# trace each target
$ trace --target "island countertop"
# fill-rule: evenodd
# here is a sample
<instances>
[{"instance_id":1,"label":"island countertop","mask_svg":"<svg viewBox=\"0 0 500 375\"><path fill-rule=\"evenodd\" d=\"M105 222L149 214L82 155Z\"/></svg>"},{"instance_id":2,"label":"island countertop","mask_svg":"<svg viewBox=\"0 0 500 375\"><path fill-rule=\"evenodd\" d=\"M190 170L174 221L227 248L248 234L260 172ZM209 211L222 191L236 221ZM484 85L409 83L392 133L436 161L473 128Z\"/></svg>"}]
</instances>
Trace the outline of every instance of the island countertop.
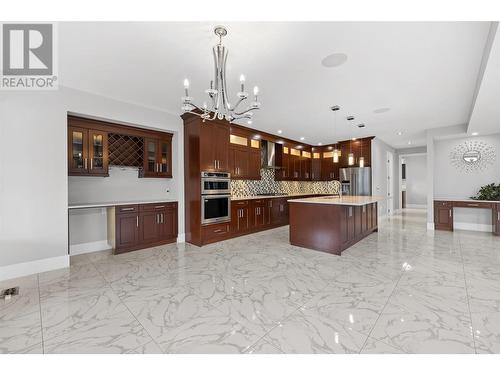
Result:
<instances>
[{"instance_id":1,"label":"island countertop","mask_svg":"<svg viewBox=\"0 0 500 375\"><path fill-rule=\"evenodd\" d=\"M369 204L376 203L385 199L380 196L344 196L332 195L334 196L313 197L309 198L297 199L292 199L287 202L292 203L300 203L321 204L338 205L357 206L361 206Z\"/></svg>"}]
</instances>

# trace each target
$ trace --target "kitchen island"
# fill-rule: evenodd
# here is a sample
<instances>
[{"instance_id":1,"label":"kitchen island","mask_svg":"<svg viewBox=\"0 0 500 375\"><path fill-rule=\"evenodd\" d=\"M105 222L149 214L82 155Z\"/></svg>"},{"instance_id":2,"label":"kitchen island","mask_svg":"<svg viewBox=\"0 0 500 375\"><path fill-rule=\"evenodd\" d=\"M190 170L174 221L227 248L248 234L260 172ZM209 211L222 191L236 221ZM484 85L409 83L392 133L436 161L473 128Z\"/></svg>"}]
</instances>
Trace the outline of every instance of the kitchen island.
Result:
<instances>
[{"instance_id":1,"label":"kitchen island","mask_svg":"<svg viewBox=\"0 0 500 375\"><path fill-rule=\"evenodd\" d=\"M369 196L326 196L309 198L289 200L290 230L290 243L293 245L321 251L339 255L343 251L370 234L378 230L377 211L377 202L382 201L383 197Z\"/></svg>"}]
</instances>

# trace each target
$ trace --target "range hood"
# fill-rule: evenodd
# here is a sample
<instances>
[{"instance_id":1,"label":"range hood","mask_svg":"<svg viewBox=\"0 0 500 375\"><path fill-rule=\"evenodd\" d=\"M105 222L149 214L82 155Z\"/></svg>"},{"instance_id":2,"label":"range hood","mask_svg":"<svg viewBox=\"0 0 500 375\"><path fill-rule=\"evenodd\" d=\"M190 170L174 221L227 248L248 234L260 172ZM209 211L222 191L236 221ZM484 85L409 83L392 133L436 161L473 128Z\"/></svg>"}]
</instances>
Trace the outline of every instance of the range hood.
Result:
<instances>
[{"instance_id":1,"label":"range hood","mask_svg":"<svg viewBox=\"0 0 500 375\"><path fill-rule=\"evenodd\" d=\"M270 141L262 140L261 143L261 152L262 168L269 169L277 169L280 168L276 166L276 150L275 143Z\"/></svg>"}]
</instances>

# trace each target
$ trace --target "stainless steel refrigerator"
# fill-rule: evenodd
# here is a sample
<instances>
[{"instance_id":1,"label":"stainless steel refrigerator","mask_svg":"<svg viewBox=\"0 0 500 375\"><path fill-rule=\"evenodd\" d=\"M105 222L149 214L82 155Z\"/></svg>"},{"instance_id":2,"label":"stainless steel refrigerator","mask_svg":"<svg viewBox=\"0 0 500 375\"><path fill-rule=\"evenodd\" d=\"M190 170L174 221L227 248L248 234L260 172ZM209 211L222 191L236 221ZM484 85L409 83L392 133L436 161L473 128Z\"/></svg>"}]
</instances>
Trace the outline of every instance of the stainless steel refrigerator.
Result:
<instances>
[{"instance_id":1,"label":"stainless steel refrigerator","mask_svg":"<svg viewBox=\"0 0 500 375\"><path fill-rule=\"evenodd\" d=\"M361 195L368 196L372 194L371 167L365 167L361 168L357 167L353 167L349 168L340 168L340 179L342 191L342 195Z\"/></svg>"}]
</instances>

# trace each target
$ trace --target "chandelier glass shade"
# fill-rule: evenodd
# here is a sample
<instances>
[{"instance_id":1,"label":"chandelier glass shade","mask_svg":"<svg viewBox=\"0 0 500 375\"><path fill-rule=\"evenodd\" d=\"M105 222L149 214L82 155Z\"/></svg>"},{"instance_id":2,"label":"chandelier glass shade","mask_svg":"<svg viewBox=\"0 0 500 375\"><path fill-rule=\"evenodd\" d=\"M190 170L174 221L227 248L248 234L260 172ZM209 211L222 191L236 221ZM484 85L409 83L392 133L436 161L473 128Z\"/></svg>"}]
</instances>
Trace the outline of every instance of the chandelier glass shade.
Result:
<instances>
[{"instance_id":1,"label":"chandelier glass shade","mask_svg":"<svg viewBox=\"0 0 500 375\"><path fill-rule=\"evenodd\" d=\"M189 96L189 83L188 79L184 79L184 95L182 98L182 111L185 113L190 113L198 116L205 120L225 119L230 122L240 119L252 119L253 111L260 108L260 102L258 101L259 89L256 85L253 89L253 101L245 108L240 108L240 106L250 95L245 90L245 77L242 73L240 77L240 91L236 94L237 100L234 106L231 105L228 98L228 91L226 85L226 65L228 54L228 50L222 43L222 37L228 34L224 26L216 26L214 32L219 38L219 43L213 47L214 69L214 78L210 82L210 87L205 91L208 96L208 105L205 101L201 107L193 102L193 98Z\"/></svg>"}]
</instances>

